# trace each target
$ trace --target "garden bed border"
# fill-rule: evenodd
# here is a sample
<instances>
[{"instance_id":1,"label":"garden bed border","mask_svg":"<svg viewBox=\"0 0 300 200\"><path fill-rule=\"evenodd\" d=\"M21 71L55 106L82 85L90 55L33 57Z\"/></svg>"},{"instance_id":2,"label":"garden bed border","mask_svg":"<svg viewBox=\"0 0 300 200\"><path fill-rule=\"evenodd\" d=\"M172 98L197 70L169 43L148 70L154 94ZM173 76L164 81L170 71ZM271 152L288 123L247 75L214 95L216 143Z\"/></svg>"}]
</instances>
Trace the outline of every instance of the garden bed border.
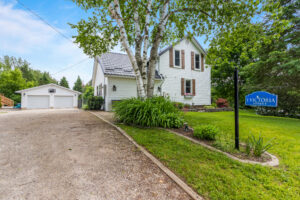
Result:
<instances>
[{"instance_id":1,"label":"garden bed border","mask_svg":"<svg viewBox=\"0 0 300 200\"><path fill-rule=\"evenodd\" d=\"M275 156L267 152L264 152L271 157L271 159L270 161L262 162L253 161L251 160L241 159L226 152L220 150L205 143L192 138L181 134L169 129L163 129L166 130L181 137L183 137L195 143L200 144L200 145L213 151L219 152L234 160L244 163L253 164L258 164L264 166L269 166L274 167L279 165L279 159Z\"/></svg>"},{"instance_id":2,"label":"garden bed border","mask_svg":"<svg viewBox=\"0 0 300 200\"><path fill-rule=\"evenodd\" d=\"M143 147L136 143L132 137L127 134L124 130L100 116L90 111L87 111L100 119L113 127L129 140L131 142L146 156L156 165L172 180L189 195L192 199L197 200L204 200L204 198L202 197L197 193L189 186L183 181L174 173L160 162L160 161L151 154Z\"/></svg>"}]
</instances>

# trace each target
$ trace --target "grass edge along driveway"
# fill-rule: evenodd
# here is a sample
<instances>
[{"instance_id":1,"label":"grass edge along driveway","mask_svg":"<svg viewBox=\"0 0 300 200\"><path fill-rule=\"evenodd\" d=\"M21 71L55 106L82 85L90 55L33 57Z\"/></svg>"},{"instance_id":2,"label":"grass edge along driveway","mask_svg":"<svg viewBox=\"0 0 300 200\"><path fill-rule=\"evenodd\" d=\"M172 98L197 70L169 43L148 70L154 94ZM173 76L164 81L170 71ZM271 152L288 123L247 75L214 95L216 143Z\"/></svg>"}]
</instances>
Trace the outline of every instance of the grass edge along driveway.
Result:
<instances>
[{"instance_id":1,"label":"grass edge along driveway","mask_svg":"<svg viewBox=\"0 0 300 200\"><path fill-rule=\"evenodd\" d=\"M293 160L287 161L293 153L297 154L297 152L290 152L287 157L279 157L280 161L285 163L276 168L262 166L258 165L244 164L226 157L223 154L211 151L186 139L173 134L165 130L155 129L144 129L123 125L118 125L123 129L139 144L143 146L150 152L159 159L169 168L188 183L196 191L201 195L210 199L300 199L300 181L299 166L295 165L298 160ZM188 119L190 114L195 115L193 119L203 113L188 113L186 117ZM278 122L273 124L274 127L283 125ZM214 121L218 121L217 116L213 116ZM255 114L250 114L252 118L256 119ZM247 112L245 118L248 120L249 115ZM278 146L270 153L275 153ZM286 120L286 118L278 118L278 120ZM185 119L191 124L194 122ZM201 117L206 118L204 113ZM224 114L219 113L220 117ZM253 123L257 123L254 119ZM265 117L268 118L275 118L273 117ZM208 123L203 120L202 122Z\"/></svg>"}]
</instances>

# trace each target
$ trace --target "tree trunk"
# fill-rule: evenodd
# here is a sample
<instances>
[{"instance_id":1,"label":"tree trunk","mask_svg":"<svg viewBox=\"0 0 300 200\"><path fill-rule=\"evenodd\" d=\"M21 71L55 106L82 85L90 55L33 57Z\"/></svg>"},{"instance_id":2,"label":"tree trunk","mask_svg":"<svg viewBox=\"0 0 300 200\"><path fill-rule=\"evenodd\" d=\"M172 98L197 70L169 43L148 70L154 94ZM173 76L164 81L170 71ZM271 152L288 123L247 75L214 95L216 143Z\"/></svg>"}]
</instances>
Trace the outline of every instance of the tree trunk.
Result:
<instances>
[{"instance_id":1,"label":"tree trunk","mask_svg":"<svg viewBox=\"0 0 300 200\"><path fill-rule=\"evenodd\" d=\"M125 29L123 21L122 16L119 5L119 1L118 0L114 0L114 2L111 2L109 8L112 15L112 18L116 19L118 25L120 30L121 41L122 45L126 51L127 55L128 55L135 73L136 77L137 88L138 92L138 96L142 98L146 97L146 95L145 90L143 86L143 82L141 74L138 66L137 61L129 45L128 40L127 34Z\"/></svg>"}]
</instances>

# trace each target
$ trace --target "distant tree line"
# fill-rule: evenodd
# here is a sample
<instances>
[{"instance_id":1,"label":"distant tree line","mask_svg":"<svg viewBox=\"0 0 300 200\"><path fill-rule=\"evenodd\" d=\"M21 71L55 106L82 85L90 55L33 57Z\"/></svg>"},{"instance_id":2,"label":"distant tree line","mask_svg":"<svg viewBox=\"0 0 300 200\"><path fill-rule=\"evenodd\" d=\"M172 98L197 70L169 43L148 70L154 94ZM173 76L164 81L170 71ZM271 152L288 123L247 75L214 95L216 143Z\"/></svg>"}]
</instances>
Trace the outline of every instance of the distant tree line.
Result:
<instances>
[{"instance_id":1,"label":"distant tree line","mask_svg":"<svg viewBox=\"0 0 300 200\"><path fill-rule=\"evenodd\" d=\"M33 87L50 83L58 83L48 72L44 72L30 68L30 64L25 60L18 58L7 56L2 57L4 58L0 58L0 93L5 94L3 95L15 101L15 103L20 102L20 95L14 92L20 90L27 88Z\"/></svg>"},{"instance_id":2,"label":"distant tree line","mask_svg":"<svg viewBox=\"0 0 300 200\"><path fill-rule=\"evenodd\" d=\"M16 58L12 56L5 56L2 58L0 58L0 93L9 98L15 101L15 103L19 103L21 99L20 95L15 93L16 91L28 88L47 84L52 83L58 84L64 87L69 88L69 84L65 76L59 82L48 73L50 72L43 72L39 70L32 69L29 62L20 58ZM74 85L73 89L80 92L84 92L84 86L82 81L79 75Z\"/></svg>"}]
</instances>

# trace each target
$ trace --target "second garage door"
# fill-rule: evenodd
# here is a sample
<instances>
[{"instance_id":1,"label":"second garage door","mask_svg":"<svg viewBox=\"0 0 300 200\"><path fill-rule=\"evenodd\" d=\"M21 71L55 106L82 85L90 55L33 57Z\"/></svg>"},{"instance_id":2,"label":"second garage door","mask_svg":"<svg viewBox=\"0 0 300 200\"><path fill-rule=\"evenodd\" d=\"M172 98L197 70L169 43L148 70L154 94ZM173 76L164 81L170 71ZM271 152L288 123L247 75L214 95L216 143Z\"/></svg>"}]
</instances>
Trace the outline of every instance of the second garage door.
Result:
<instances>
[{"instance_id":1,"label":"second garage door","mask_svg":"<svg viewBox=\"0 0 300 200\"><path fill-rule=\"evenodd\" d=\"M73 108L73 96L54 96L54 108Z\"/></svg>"}]
</instances>

